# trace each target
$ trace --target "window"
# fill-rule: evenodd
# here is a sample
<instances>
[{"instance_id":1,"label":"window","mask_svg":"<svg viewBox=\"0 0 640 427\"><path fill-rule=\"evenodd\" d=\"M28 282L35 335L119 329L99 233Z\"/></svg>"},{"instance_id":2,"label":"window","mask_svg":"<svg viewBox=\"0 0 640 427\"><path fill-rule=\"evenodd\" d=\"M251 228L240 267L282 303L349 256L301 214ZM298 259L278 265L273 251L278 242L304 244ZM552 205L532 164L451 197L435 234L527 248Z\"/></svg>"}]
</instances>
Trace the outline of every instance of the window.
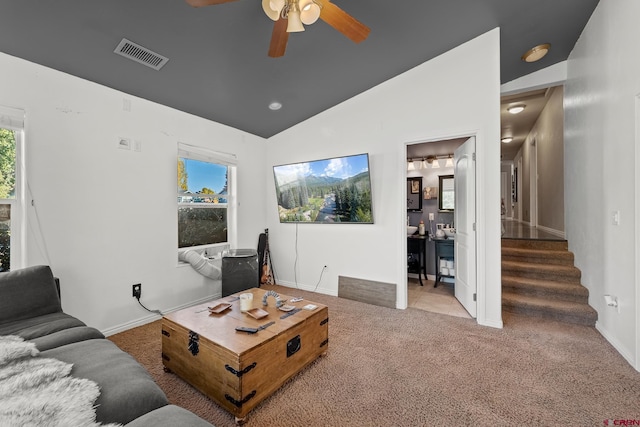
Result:
<instances>
[{"instance_id":1,"label":"window","mask_svg":"<svg viewBox=\"0 0 640 427\"><path fill-rule=\"evenodd\" d=\"M233 179L235 175L235 158L218 153L180 143L178 151L177 176L178 224L178 248L226 248L233 246L232 242L235 232Z\"/></svg>"},{"instance_id":2,"label":"window","mask_svg":"<svg viewBox=\"0 0 640 427\"><path fill-rule=\"evenodd\" d=\"M23 134L23 122L24 112L0 106L0 272L22 267L24 232L22 227L24 223L22 205L23 198L22 194L22 177L21 158Z\"/></svg>"}]
</instances>

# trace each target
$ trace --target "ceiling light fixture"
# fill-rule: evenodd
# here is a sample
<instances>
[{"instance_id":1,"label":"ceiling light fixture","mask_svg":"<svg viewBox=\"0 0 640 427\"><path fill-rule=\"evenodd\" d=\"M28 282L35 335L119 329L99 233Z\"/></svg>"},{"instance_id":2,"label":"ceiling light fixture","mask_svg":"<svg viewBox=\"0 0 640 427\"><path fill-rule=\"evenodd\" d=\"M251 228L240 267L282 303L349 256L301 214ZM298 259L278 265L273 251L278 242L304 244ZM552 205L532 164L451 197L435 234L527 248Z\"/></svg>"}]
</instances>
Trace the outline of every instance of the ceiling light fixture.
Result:
<instances>
[{"instance_id":1,"label":"ceiling light fixture","mask_svg":"<svg viewBox=\"0 0 640 427\"><path fill-rule=\"evenodd\" d=\"M262 6L264 11L267 16L274 21L278 21L281 17L288 20L286 32L300 32L305 31L304 25L310 25L316 22L320 16L321 6L314 0L262 0Z\"/></svg>"},{"instance_id":2,"label":"ceiling light fixture","mask_svg":"<svg viewBox=\"0 0 640 427\"><path fill-rule=\"evenodd\" d=\"M511 114L518 114L522 112L524 110L526 106L522 104L519 105L511 106L507 108L507 111Z\"/></svg>"},{"instance_id":3,"label":"ceiling light fixture","mask_svg":"<svg viewBox=\"0 0 640 427\"><path fill-rule=\"evenodd\" d=\"M509 143L513 141L513 138L511 137L505 137L501 139L501 142L505 143Z\"/></svg>"},{"instance_id":4,"label":"ceiling light fixture","mask_svg":"<svg viewBox=\"0 0 640 427\"><path fill-rule=\"evenodd\" d=\"M280 102L276 101L272 102L268 106L270 110L275 111L276 111L282 108L282 104Z\"/></svg>"},{"instance_id":5,"label":"ceiling light fixture","mask_svg":"<svg viewBox=\"0 0 640 427\"><path fill-rule=\"evenodd\" d=\"M551 45L549 43L545 43L536 46L527 51L521 58L524 62L534 62L539 60L543 58L547 54L550 49Z\"/></svg>"}]
</instances>

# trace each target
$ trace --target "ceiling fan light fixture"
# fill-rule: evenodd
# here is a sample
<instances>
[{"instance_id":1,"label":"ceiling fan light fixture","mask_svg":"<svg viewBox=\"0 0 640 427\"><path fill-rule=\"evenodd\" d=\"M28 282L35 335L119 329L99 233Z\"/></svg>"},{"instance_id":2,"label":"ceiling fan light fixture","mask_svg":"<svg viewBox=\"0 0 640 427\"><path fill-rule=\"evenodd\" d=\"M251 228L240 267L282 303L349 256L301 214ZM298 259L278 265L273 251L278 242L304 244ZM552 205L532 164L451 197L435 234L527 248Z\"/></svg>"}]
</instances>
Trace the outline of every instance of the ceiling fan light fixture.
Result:
<instances>
[{"instance_id":1,"label":"ceiling fan light fixture","mask_svg":"<svg viewBox=\"0 0 640 427\"><path fill-rule=\"evenodd\" d=\"M295 32L300 32L305 31L304 27L301 20L300 13L297 3L294 2L288 12L288 16L287 17L288 21L287 30L288 33Z\"/></svg>"},{"instance_id":2,"label":"ceiling fan light fixture","mask_svg":"<svg viewBox=\"0 0 640 427\"><path fill-rule=\"evenodd\" d=\"M535 62L543 58L547 54L550 49L551 45L549 43L545 43L536 46L527 51L521 58L524 62Z\"/></svg>"},{"instance_id":3,"label":"ceiling fan light fixture","mask_svg":"<svg viewBox=\"0 0 640 427\"><path fill-rule=\"evenodd\" d=\"M300 18L303 24L310 25L314 23L319 19L321 10L319 5L312 0L300 0L299 4L300 14Z\"/></svg>"},{"instance_id":4,"label":"ceiling fan light fixture","mask_svg":"<svg viewBox=\"0 0 640 427\"><path fill-rule=\"evenodd\" d=\"M285 4L285 0L262 0L262 6L265 13L268 17L274 21L276 21L280 18L281 12Z\"/></svg>"}]
</instances>

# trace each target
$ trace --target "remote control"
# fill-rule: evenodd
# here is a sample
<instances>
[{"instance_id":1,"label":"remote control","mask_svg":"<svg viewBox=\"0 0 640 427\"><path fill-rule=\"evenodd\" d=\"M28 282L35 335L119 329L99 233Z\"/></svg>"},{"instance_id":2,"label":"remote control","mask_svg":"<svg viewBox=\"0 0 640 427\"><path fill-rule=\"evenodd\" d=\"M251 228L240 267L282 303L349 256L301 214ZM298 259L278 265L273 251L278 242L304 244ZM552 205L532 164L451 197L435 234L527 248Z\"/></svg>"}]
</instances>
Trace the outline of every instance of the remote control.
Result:
<instances>
[{"instance_id":1,"label":"remote control","mask_svg":"<svg viewBox=\"0 0 640 427\"><path fill-rule=\"evenodd\" d=\"M243 327L240 326L235 328L236 331L246 332L252 334L259 332L257 328Z\"/></svg>"},{"instance_id":2,"label":"remote control","mask_svg":"<svg viewBox=\"0 0 640 427\"><path fill-rule=\"evenodd\" d=\"M291 298L290 301L292 303L298 302L303 300L303 298L301 297L293 297L295 298Z\"/></svg>"}]
</instances>

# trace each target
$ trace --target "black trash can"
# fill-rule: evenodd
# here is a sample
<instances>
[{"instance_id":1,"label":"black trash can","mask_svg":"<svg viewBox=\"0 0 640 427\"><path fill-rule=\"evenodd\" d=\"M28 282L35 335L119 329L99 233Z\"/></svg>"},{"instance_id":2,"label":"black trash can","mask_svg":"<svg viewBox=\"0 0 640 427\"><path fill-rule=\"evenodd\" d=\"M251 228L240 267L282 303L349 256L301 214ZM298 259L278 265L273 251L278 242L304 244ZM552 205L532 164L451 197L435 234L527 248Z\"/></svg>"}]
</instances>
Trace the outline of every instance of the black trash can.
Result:
<instances>
[{"instance_id":1,"label":"black trash can","mask_svg":"<svg viewBox=\"0 0 640 427\"><path fill-rule=\"evenodd\" d=\"M257 255L257 251L253 249L238 249L234 250L230 250L222 257L222 297L251 288L259 287L259 268Z\"/></svg>"}]
</instances>

